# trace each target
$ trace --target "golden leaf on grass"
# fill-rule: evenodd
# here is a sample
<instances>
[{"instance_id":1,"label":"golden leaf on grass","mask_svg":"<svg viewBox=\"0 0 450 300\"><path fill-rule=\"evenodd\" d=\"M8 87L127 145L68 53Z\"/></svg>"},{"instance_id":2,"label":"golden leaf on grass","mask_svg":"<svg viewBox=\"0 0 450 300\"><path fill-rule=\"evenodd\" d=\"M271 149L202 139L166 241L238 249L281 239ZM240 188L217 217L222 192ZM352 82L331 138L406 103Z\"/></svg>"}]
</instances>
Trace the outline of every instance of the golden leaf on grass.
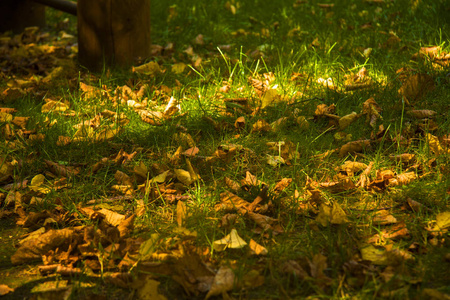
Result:
<instances>
[{"instance_id":1,"label":"golden leaf on grass","mask_svg":"<svg viewBox=\"0 0 450 300\"><path fill-rule=\"evenodd\" d=\"M272 224L273 224L279 220L275 219L274 219L268 216L256 213L250 212L252 211L247 211L246 214L247 217L252 220L261 228L265 231L267 230L271 230L273 229Z\"/></svg>"},{"instance_id":2,"label":"golden leaf on grass","mask_svg":"<svg viewBox=\"0 0 450 300\"><path fill-rule=\"evenodd\" d=\"M15 265L19 264L28 263L36 260L40 260L42 255L47 254L50 250L54 250L58 249L68 248L70 243L76 241L81 235L76 234L74 230L69 228L63 228L65 229L54 230L50 230L47 232L34 239L28 240L21 245L17 250L11 257L11 262Z\"/></svg>"},{"instance_id":3,"label":"golden leaf on grass","mask_svg":"<svg viewBox=\"0 0 450 300\"><path fill-rule=\"evenodd\" d=\"M336 202L331 207L323 203L321 204L319 209L319 213L316 218L316 222L317 222L323 226L326 227L329 223L334 224L344 224L348 222L348 220L345 212L340 205Z\"/></svg>"},{"instance_id":4,"label":"golden leaf on grass","mask_svg":"<svg viewBox=\"0 0 450 300\"><path fill-rule=\"evenodd\" d=\"M233 289L235 281L235 275L232 269L227 267L225 267L221 266L214 278L214 280L209 291L206 296L205 299L206 300L214 296L226 294L226 292L227 292Z\"/></svg>"},{"instance_id":5,"label":"golden leaf on grass","mask_svg":"<svg viewBox=\"0 0 450 300\"><path fill-rule=\"evenodd\" d=\"M129 176L123 172L117 170L114 176L114 177L119 184L131 187L133 186L133 182Z\"/></svg>"},{"instance_id":6,"label":"golden leaf on grass","mask_svg":"<svg viewBox=\"0 0 450 300\"><path fill-rule=\"evenodd\" d=\"M179 227L182 227L184 222L185 222L186 216L186 210L187 210L185 202L179 201L177 203L176 215L177 217L177 223Z\"/></svg>"},{"instance_id":7,"label":"golden leaf on grass","mask_svg":"<svg viewBox=\"0 0 450 300\"><path fill-rule=\"evenodd\" d=\"M378 248L372 245L363 246L360 250L362 258L362 259L370 261L375 265L387 265L388 261L388 258L386 254L386 250L381 248Z\"/></svg>"},{"instance_id":8,"label":"golden leaf on grass","mask_svg":"<svg viewBox=\"0 0 450 300\"><path fill-rule=\"evenodd\" d=\"M179 74L183 73L187 66L185 63L175 63L177 64L172 65L171 69L173 73L178 74Z\"/></svg>"},{"instance_id":9,"label":"golden leaf on grass","mask_svg":"<svg viewBox=\"0 0 450 300\"><path fill-rule=\"evenodd\" d=\"M194 157L198 154L199 150L199 148L197 147L192 147L188 149L182 153L184 156L189 157Z\"/></svg>"},{"instance_id":10,"label":"golden leaf on grass","mask_svg":"<svg viewBox=\"0 0 450 300\"><path fill-rule=\"evenodd\" d=\"M367 243L384 244L387 238L388 239L397 239L409 236L409 231L404 222L400 222L388 228L383 229L383 230L367 239Z\"/></svg>"},{"instance_id":11,"label":"golden leaf on grass","mask_svg":"<svg viewBox=\"0 0 450 300\"><path fill-rule=\"evenodd\" d=\"M352 123L356 121L361 115L356 113L357 112L353 112L349 114L344 116L339 119L339 128L340 130L344 130L346 128Z\"/></svg>"},{"instance_id":12,"label":"golden leaf on grass","mask_svg":"<svg viewBox=\"0 0 450 300\"><path fill-rule=\"evenodd\" d=\"M410 172L405 172L397 175L396 177L388 179L388 186L399 186L408 184L414 180L417 179L417 175L416 172L412 171Z\"/></svg>"},{"instance_id":13,"label":"golden leaf on grass","mask_svg":"<svg viewBox=\"0 0 450 300\"><path fill-rule=\"evenodd\" d=\"M121 130L120 128L114 129L110 128L106 128L94 134L94 140L99 142L101 141L105 141L110 140L116 136Z\"/></svg>"},{"instance_id":14,"label":"golden leaf on grass","mask_svg":"<svg viewBox=\"0 0 450 300\"><path fill-rule=\"evenodd\" d=\"M266 161L269 165L273 167L277 167L277 166L286 164L285 160L280 156L274 156L267 154L266 155Z\"/></svg>"},{"instance_id":15,"label":"golden leaf on grass","mask_svg":"<svg viewBox=\"0 0 450 300\"><path fill-rule=\"evenodd\" d=\"M328 106L325 104L321 104L319 105L318 105L315 111L315 116L323 116L326 114L334 114L336 107L334 104L332 104L329 106Z\"/></svg>"},{"instance_id":16,"label":"golden leaf on grass","mask_svg":"<svg viewBox=\"0 0 450 300\"><path fill-rule=\"evenodd\" d=\"M152 125L158 126L162 125L162 121L164 120L164 116L162 112L156 111L152 111L141 109L137 110L135 110L138 114L140 116L141 120Z\"/></svg>"},{"instance_id":17,"label":"golden leaf on grass","mask_svg":"<svg viewBox=\"0 0 450 300\"><path fill-rule=\"evenodd\" d=\"M159 234L155 233L151 235L151 237L140 245L139 252L140 260L144 261L146 260L150 260L152 257L152 255L155 251L158 243L160 239L159 238Z\"/></svg>"},{"instance_id":18,"label":"golden leaf on grass","mask_svg":"<svg viewBox=\"0 0 450 300\"><path fill-rule=\"evenodd\" d=\"M413 74L406 78L398 92L404 97L406 104L412 104L417 101L421 99L425 94L434 89L434 78L427 74Z\"/></svg>"},{"instance_id":19,"label":"golden leaf on grass","mask_svg":"<svg viewBox=\"0 0 450 300\"><path fill-rule=\"evenodd\" d=\"M1 112L0 110L0 122L3 123L11 122L13 120L13 116L10 114L5 112Z\"/></svg>"},{"instance_id":20,"label":"golden leaf on grass","mask_svg":"<svg viewBox=\"0 0 450 300\"><path fill-rule=\"evenodd\" d=\"M52 173L58 176L69 177L76 175L80 172L80 169L75 167L67 166L61 164L46 160L43 160L50 169Z\"/></svg>"},{"instance_id":21,"label":"golden leaf on grass","mask_svg":"<svg viewBox=\"0 0 450 300\"><path fill-rule=\"evenodd\" d=\"M261 108L264 108L270 105L275 102L279 101L280 97L276 88L277 87L275 87L266 91L263 96L261 100Z\"/></svg>"},{"instance_id":22,"label":"golden leaf on grass","mask_svg":"<svg viewBox=\"0 0 450 300\"><path fill-rule=\"evenodd\" d=\"M263 119L261 119L259 120L253 124L251 132L253 133L256 132L268 132L272 130L272 128L268 122Z\"/></svg>"},{"instance_id":23,"label":"golden leaf on grass","mask_svg":"<svg viewBox=\"0 0 450 300\"><path fill-rule=\"evenodd\" d=\"M31 181L29 187L31 189L36 192L39 192L45 194L49 193L51 190L52 189L48 187L50 186L45 185L45 176L41 174L37 174L39 175L34 176Z\"/></svg>"},{"instance_id":24,"label":"golden leaf on grass","mask_svg":"<svg viewBox=\"0 0 450 300\"><path fill-rule=\"evenodd\" d=\"M298 116L295 120L297 124L298 124L300 129L305 130L309 128L310 126L310 125L305 116Z\"/></svg>"},{"instance_id":25,"label":"golden leaf on grass","mask_svg":"<svg viewBox=\"0 0 450 300\"><path fill-rule=\"evenodd\" d=\"M14 292L14 289L13 289L8 286L4 284L0 284L0 296L2 296L11 293L9 292Z\"/></svg>"},{"instance_id":26,"label":"golden leaf on grass","mask_svg":"<svg viewBox=\"0 0 450 300\"><path fill-rule=\"evenodd\" d=\"M238 192L240 190L241 186L238 182L231 179L227 177L224 178L226 186L232 190L234 192Z\"/></svg>"},{"instance_id":27,"label":"golden leaf on grass","mask_svg":"<svg viewBox=\"0 0 450 300\"><path fill-rule=\"evenodd\" d=\"M438 114L437 113L436 111L430 110L422 109L424 110L411 110L407 111L407 114L418 119L431 118Z\"/></svg>"},{"instance_id":28,"label":"golden leaf on grass","mask_svg":"<svg viewBox=\"0 0 450 300\"><path fill-rule=\"evenodd\" d=\"M134 166L133 171L135 174L144 179L148 179L147 178L149 172L147 167L144 163L143 161L140 161L138 166Z\"/></svg>"},{"instance_id":29,"label":"golden leaf on grass","mask_svg":"<svg viewBox=\"0 0 450 300\"><path fill-rule=\"evenodd\" d=\"M196 179L192 178L190 172L187 171L182 169L174 169L174 172L177 179L182 183L187 186L191 185L195 180Z\"/></svg>"},{"instance_id":30,"label":"golden leaf on grass","mask_svg":"<svg viewBox=\"0 0 450 300\"><path fill-rule=\"evenodd\" d=\"M163 72L160 67L158 63L154 62L150 62L136 67L133 66L132 68L132 72L150 76L154 76L159 74Z\"/></svg>"},{"instance_id":31,"label":"golden leaf on grass","mask_svg":"<svg viewBox=\"0 0 450 300\"><path fill-rule=\"evenodd\" d=\"M111 225L116 227L120 225L125 219L125 216L121 214L105 208L102 208L97 212L103 214L104 216L106 221Z\"/></svg>"},{"instance_id":32,"label":"golden leaf on grass","mask_svg":"<svg viewBox=\"0 0 450 300\"><path fill-rule=\"evenodd\" d=\"M144 279L145 277L144 282L141 282L139 287L137 290L138 299L143 300L168 300L165 296L160 294L159 291L158 287L160 284L160 282L155 280L150 276L139 276ZM142 281L141 279L139 280Z\"/></svg>"},{"instance_id":33,"label":"golden leaf on grass","mask_svg":"<svg viewBox=\"0 0 450 300\"><path fill-rule=\"evenodd\" d=\"M164 117L167 118L174 115L177 112L181 110L181 107L176 98L172 96L170 99L163 112Z\"/></svg>"},{"instance_id":34,"label":"golden leaf on grass","mask_svg":"<svg viewBox=\"0 0 450 300\"><path fill-rule=\"evenodd\" d=\"M220 252L226 250L227 248L234 249L239 249L244 247L248 244L238 235L236 229L232 229L230 233L230 234L219 240L214 241L213 243L213 247L215 251L219 251Z\"/></svg>"},{"instance_id":35,"label":"golden leaf on grass","mask_svg":"<svg viewBox=\"0 0 450 300\"><path fill-rule=\"evenodd\" d=\"M380 210L382 211L378 211L374 217L372 219L372 223L375 225L384 225L393 224L397 223L397 219L391 214L386 210Z\"/></svg>"},{"instance_id":36,"label":"golden leaf on grass","mask_svg":"<svg viewBox=\"0 0 450 300\"><path fill-rule=\"evenodd\" d=\"M356 173L360 172L366 169L367 167L367 165L363 163L352 161L345 161L339 168L340 170L345 172L349 176L353 176L355 172Z\"/></svg>"},{"instance_id":37,"label":"golden leaf on grass","mask_svg":"<svg viewBox=\"0 0 450 300\"><path fill-rule=\"evenodd\" d=\"M350 142L342 146L339 151L339 155L340 157L344 157L349 154L353 153L362 152L364 149L369 147L370 145L370 140L360 140L356 141Z\"/></svg>"},{"instance_id":38,"label":"golden leaf on grass","mask_svg":"<svg viewBox=\"0 0 450 300\"><path fill-rule=\"evenodd\" d=\"M378 104L374 99L375 98L370 98L364 102L363 105L362 114L366 114L366 122L367 124L368 122L371 127L375 128L377 119L382 119L382 115L381 117L380 113L382 110L380 106Z\"/></svg>"},{"instance_id":39,"label":"golden leaf on grass","mask_svg":"<svg viewBox=\"0 0 450 300\"><path fill-rule=\"evenodd\" d=\"M415 154L404 153L402 154L394 155L390 155L389 158L394 160L399 161L403 163L408 163L412 161L415 157Z\"/></svg>"},{"instance_id":40,"label":"golden leaf on grass","mask_svg":"<svg viewBox=\"0 0 450 300\"><path fill-rule=\"evenodd\" d=\"M432 152L436 155L439 155L450 151L450 149L445 150L440 143L439 139L435 136L429 133L426 134L426 139L429 147Z\"/></svg>"},{"instance_id":41,"label":"golden leaf on grass","mask_svg":"<svg viewBox=\"0 0 450 300\"><path fill-rule=\"evenodd\" d=\"M438 214L436 217L436 222L435 226L433 230L438 231L440 231L446 229L450 227L450 211L446 211L448 212L443 212Z\"/></svg>"},{"instance_id":42,"label":"golden leaf on grass","mask_svg":"<svg viewBox=\"0 0 450 300\"><path fill-rule=\"evenodd\" d=\"M252 252L253 253L257 255L266 255L268 254L268 250L264 247L252 239L251 238L249 245L249 247Z\"/></svg>"},{"instance_id":43,"label":"golden leaf on grass","mask_svg":"<svg viewBox=\"0 0 450 300\"><path fill-rule=\"evenodd\" d=\"M242 208L247 208L250 204L251 203L247 201L228 191L225 191L220 194L221 203L216 205L215 208L217 210L226 210L228 211L238 209L244 207Z\"/></svg>"},{"instance_id":44,"label":"golden leaf on grass","mask_svg":"<svg viewBox=\"0 0 450 300\"><path fill-rule=\"evenodd\" d=\"M12 177L14 173L14 167L11 163L6 160L6 157L4 157L0 156L0 182L6 181Z\"/></svg>"},{"instance_id":45,"label":"golden leaf on grass","mask_svg":"<svg viewBox=\"0 0 450 300\"><path fill-rule=\"evenodd\" d=\"M170 175L170 171L168 170L167 170L162 173L154 177L148 181L150 183L148 184L157 183L164 183L169 175Z\"/></svg>"},{"instance_id":46,"label":"golden leaf on grass","mask_svg":"<svg viewBox=\"0 0 450 300\"><path fill-rule=\"evenodd\" d=\"M41 111L43 113L49 113L50 111L59 112L63 112L69 109L69 107L65 103L58 101L51 100L49 99L45 99L46 103L42 106Z\"/></svg>"}]
</instances>

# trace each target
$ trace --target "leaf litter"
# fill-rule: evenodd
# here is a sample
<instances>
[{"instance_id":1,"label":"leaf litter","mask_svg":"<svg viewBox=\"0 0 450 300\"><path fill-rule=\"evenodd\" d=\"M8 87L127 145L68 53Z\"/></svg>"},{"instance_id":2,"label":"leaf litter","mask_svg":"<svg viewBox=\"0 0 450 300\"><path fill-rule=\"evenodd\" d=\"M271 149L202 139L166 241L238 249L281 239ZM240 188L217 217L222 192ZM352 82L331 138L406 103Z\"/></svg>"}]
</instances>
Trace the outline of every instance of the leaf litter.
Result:
<instances>
[{"instance_id":1,"label":"leaf litter","mask_svg":"<svg viewBox=\"0 0 450 300\"><path fill-rule=\"evenodd\" d=\"M168 278L179 285L184 296L208 299L220 296L227 299L236 294L258 289L268 282L277 285L283 295L300 295L277 281L293 280L315 286L320 293L329 293L332 286L337 285L347 293L363 286L369 277L387 282L397 275L399 287L408 287L422 281L422 269L408 265L430 252L448 250L449 204L437 205L420 196L402 194L403 189L420 184L435 173L438 183L447 184L449 146L447 129L438 130L441 112L427 107L425 99L435 92L437 81L433 75L409 69L399 69L397 94L407 121L401 131L392 128L384 113L393 108L371 89L379 85L366 67L347 72L344 83L325 75L311 81L305 73L293 72L288 76L293 84L307 84L343 96L370 90L353 110L346 110L344 104L311 97L309 107L295 108L303 92L289 95L279 83L283 74L274 72L254 73L246 79L246 86L236 87L231 79L217 86L218 104L216 114L202 118L220 134L230 134L233 138L213 147L205 147L203 133L183 127L189 115L186 105L191 99L176 96L181 84L178 80L171 87L152 83L169 73L185 76L202 69L207 59L198 48L207 46L207 38L200 33L183 52L188 61L177 61L170 45L155 47L160 56L169 55L171 65L153 61L131 68L135 80L113 87L92 85L92 74L84 74L76 81L77 68L74 62L75 43L47 45L38 41L49 39L36 29L27 29L23 35L1 39L0 55L11 52L11 59L1 65L3 73L14 74L2 87L0 117L5 144L0 153L1 218L11 218L28 233L16 241L16 249L8 258L13 265L38 264L38 272L45 277L79 278L85 275L120 288L133 290L139 299L167 299L160 283ZM54 147L109 144L109 153L81 163L50 158L41 160L41 166L30 173L17 171L39 161L37 153L19 154L37 143L53 141L45 134L64 118L76 120L77 104L56 94L46 94L45 89L66 80L70 90L78 92L87 109L94 111L54 142ZM169 137L175 147L155 153L139 145L115 144L135 120L153 128L176 124L177 131ZM104 196L68 204L62 196L75 189L81 177L91 178L98 185L97 175L109 180ZM288 254L279 249L291 237L300 242L299 230L307 230L313 235L331 233L337 236L333 245L347 253L335 261L336 254L325 244L300 250L287 242ZM291 137L281 134L285 129L328 136L334 140L330 148L318 148L313 153ZM31 125L30 118L14 107L18 100L31 93L42 97L39 111L47 117ZM448 54L439 46L421 48L411 59L428 60L436 71L448 65ZM195 226L199 208L207 211L211 231ZM306 159L313 167L304 169L304 177L291 173L292 178L282 175ZM395 49L404 42L391 32L380 49ZM242 9L239 1L227 1L224 8L234 16ZM271 119L269 111L283 105L288 108L282 117ZM434 288L424 288L422 294L449 297ZM330 19L334 4L318 4ZM309 46L320 51L324 42L316 37ZM176 5L170 8L170 23L178 17ZM206 170L224 174L222 181L212 178ZM259 147L245 142L245 138L265 141ZM2 283L0 296L15 290ZM250 55L264 58L264 47ZM369 58L374 49L365 47L362 54ZM258 37L270 36L270 30L264 27ZM293 8L309 4L305 1L296 1ZM239 29L234 36L253 34ZM71 294L73 288L69 285L62 293ZM380 6L385 1L365 1ZM213 198L207 205L201 198ZM433 216L427 222L422 214ZM299 220L300 227L289 220ZM160 220L150 220L155 214Z\"/></svg>"}]
</instances>

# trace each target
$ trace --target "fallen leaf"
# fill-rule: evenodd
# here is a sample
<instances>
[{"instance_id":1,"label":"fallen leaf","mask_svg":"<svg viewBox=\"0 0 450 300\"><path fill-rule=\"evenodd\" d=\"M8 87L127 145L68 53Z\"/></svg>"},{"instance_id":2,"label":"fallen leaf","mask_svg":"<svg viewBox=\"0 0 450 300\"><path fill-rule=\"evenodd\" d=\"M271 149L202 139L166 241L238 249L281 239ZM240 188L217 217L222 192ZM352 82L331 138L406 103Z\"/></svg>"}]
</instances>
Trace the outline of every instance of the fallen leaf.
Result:
<instances>
[{"instance_id":1,"label":"fallen leaf","mask_svg":"<svg viewBox=\"0 0 450 300\"><path fill-rule=\"evenodd\" d=\"M218 271L215 277L212 285L211 288L207 294L205 298L205 300L206 300L214 296L220 295L232 290L234 286L235 280L235 275L232 269L225 267L222 266Z\"/></svg>"},{"instance_id":2,"label":"fallen leaf","mask_svg":"<svg viewBox=\"0 0 450 300\"><path fill-rule=\"evenodd\" d=\"M217 240L213 242L213 249L219 252L226 250L227 248L234 249L239 249L244 247L248 244L238 235L236 229L232 229L230 233L223 238L219 240Z\"/></svg>"}]
</instances>

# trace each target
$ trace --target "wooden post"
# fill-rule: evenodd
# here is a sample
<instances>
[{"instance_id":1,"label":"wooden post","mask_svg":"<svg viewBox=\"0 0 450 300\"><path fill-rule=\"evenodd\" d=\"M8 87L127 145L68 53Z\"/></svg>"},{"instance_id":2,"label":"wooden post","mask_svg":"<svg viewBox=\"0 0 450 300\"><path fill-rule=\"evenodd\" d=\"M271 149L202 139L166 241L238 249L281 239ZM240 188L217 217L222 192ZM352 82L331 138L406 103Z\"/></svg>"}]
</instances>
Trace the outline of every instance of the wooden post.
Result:
<instances>
[{"instance_id":1,"label":"wooden post","mask_svg":"<svg viewBox=\"0 0 450 300\"><path fill-rule=\"evenodd\" d=\"M91 70L96 71L100 70L104 66L111 66L128 67L134 63L139 59L144 59L148 57L150 53L150 0L78 0L77 4L78 28L78 36L79 60L80 64Z\"/></svg>"},{"instance_id":2,"label":"wooden post","mask_svg":"<svg viewBox=\"0 0 450 300\"><path fill-rule=\"evenodd\" d=\"M29 0L0 0L0 32L11 30L16 33L22 32L26 27L36 26L41 27L45 26L45 6L34 2Z\"/></svg>"}]
</instances>

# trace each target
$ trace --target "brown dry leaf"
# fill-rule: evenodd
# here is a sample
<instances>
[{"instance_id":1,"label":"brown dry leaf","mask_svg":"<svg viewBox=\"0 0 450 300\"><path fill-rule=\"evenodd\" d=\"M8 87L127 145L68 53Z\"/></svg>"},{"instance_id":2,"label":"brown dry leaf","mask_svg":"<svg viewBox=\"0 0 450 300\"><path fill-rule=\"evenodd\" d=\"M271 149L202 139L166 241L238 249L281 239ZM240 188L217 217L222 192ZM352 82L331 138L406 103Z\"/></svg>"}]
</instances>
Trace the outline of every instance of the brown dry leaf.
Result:
<instances>
[{"instance_id":1,"label":"brown dry leaf","mask_svg":"<svg viewBox=\"0 0 450 300\"><path fill-rule=\"evenodd\" d=\"M81 240L82 236L74 230L69 228L63 228L65 229L54 230L50 230L36 238L27 241L23 243L11 257L11 262L15 265L33 262L42 258L42 255L46 255L50 250L56 250L56 248L64 249L69 247L69 245Z\"/></svg>"},{"instance_id":2,"label":"brown dry leaf","mask_svg":"<svg viewBox=\"0 0 450 300\"><path fill-rule=\"evenodd\" d=\"M345 161L339 168L340 170L344 172L349 176L354 176L355 173L358 173L366 169L367 167L367 165L363 163L352 161Z\"/></svg>"},{"instance_id":3,"label":"brown dry leaf","mask_svg":"<svg viewBox=\"0 0 450 300\"><path fill-rule=\"evenodd\" d=\"M69 177L79 174L80 170L81 169L69 166L62 165L51 161L45 160L44 161L49 168L50 168L52 173L58 176Z\"/></svg>"},{"instance_id":4,"label":"brown dry leaf","mask_svg":"<svg viewBox=\"0 0 450 300\"><path fill-rule=\"evenodd\" d=\"M178 201L177 204L177 208L176 212L177 220L178 227L183 227L183 224L185 221L187 213L187 209L185 203L181 201Z\"/></svg>"},{"instance_id":5,"label":"brown dry leaf","mask_svg":"<svg viewBox=\"0 0 450 300\"><path fill-rule=\"evenodd\" d=\"M348 155L349 154L361 152L365 149L369 147L370 147L370 140L360 140L356 141L350 142L342 146L339 151L339 157L344 157Z\"/></svg>"},{"instance_id":6,"label":"brown dry leaf","mask_svg":"<svg viewBox=\"0 0 450 300\"><path fill-rule=\"evenodd\" d=\"M251 203L247 201L228 191L225 191L220 194L221 203L216 205L215 207L216 211L221 210L232 211L240 208L244 208L246 209L250 204Z\"/></svg>"},{"instance_id":7,"label":"brown dry leaf","mask_svg":"<svg viewBox=\"0 0 450 300\"><path fill-rule=\"evenodd\" d=\"M247 213L246 211L246 216L250 219L254 221L257 225L265 231L269 230L273 230L272 224L274 224L279 221L278 220L261 214L255 213L248 211Z\"/></svg>"},{"instance_id":8,"label":"brown dry leaf","mask_svg":"<svg viewBox=\"0 0 450 300\"><path fill-rule=\"evenodd\" d=\"M284 178L277 182L277 183L273 189L273 192L278 195L282 192L292 183L293 179L291 178Z\"/></svg>"},{"instance_id":9,"label":"brown dry leaf","mask_svg":"<svg viewBox=\"0 0 450 300\"><path fill-rule=\"evenodd\" d=\"M376 234L371 237L367 239L367 243L383 244L385 243L387 239L394 239L401 238L409 236L409 231L406 226L405 222L401 222L391 227L383 229L379 234Z\"/></svg>"},{"instance_id":10,"label":"brown dry leaf","mask_svg":"<svg viewBox=\"0 0 450 300\"><path fill-rule=\"evenodd\" d=\"M249 243L249 247L251 251L251 252L257 255L266 255L268 254L268 250L264 247L262 246L252 239L251 239Z\"/></svg>"},{"instance_id":11,"label":"brown dry leaf","mask_svg":"<svg viewBox=\"0 0 450 300\"><path fill-rule=\"evenodd\" d=\"M105 219L110 225L114 226L118 226L125 220L125 216L123 215L108 209L104 208L101 209L97 211L97 212L103 215Z\"/></svg>"},{"instance_id":12,"label":"brown dry leaf","mask_svg":"<svg viewBox=\"0 0 450 300\"><path fill-rule=\"evenodd\" d=\"M425 74L413 74L408 77L404 80L402 85L398 92L404 99L407 105L411 105L415 103L423 97L427 93L433 90L435 86L433 77L429 75Z\"/></svg>"},{"instance_id":13,"label":"brown dry leaf","mask_svg":"<svg viewBox=\"0 0 450 300\"><path fill-rule=\"evenodd\" d=\"M268 132L272 130L272 128L268 122L263 119L261 119L257 121L252 125L252 129L251 131L252 133L259 132Z\"/></svg>"},{"instance_id":14,"label":"brown dry leaf","mask_svg":"<svg viewBox=\"0 0 450 300\"><path fill-rule=\"evenodd\" d=\"M414 180L417 179L417 175L416 172L412 171L410 172L406 172L399 174L394 178L392 178L388 179L388 186L399 186L408 184Z\"/></svg>"},{"instance_id":15,"label":"brown dry leaf","mask_svg":"<svg viewBox=\"0 0 450 300\"><path fill-rule=\"evenodd\" d=\"M393 224L397 223L397 219L391 214L386 210L380 210L382 211L378 211L374 217L372 219L372 223L375 225L384 225Z\"/></svg>"},{"instance_id":16,"label":"brown dry leaf","mask_svg":"<svg viewBox=\"0 0 450 300\"><path fill-rule=\"evenodd\" d=\"M256 270L251 270L245 274L241 280L243 288L253 288L261 286L265 283L265 276L260 274L261 273Z\"/></svg>"},{"instance_id":17,"label":"brown dry leaf","mask_svg":"<svg viewBox=\"0 0 450 300\"><path fill-rule=\"evenodd\" d=\"M411 110L407 111L407 114L415 118L420 119L428 118L432 118L437 115L437 112L430 110L422 109L424 110Z\"/></svg>"},{"instance_id":18,"label":"brown dry leaf","mask_svg":"<svg viewBox=\"0 0 450 300\"><path fill-rule=\"evenodd\" d=\"M130 187L134 186L133 185L133 182L130 176L129 176L123 172L117 170L114 176L114 177L116 180L120 185L124 185Z\"/></svg>"},{"instance_id":19,"label":"brown dry leaf","mask_svg":"<svg viewBox=\"0 0 450 300\"><path fill-rule=\"evenodd\" d=\"M308 274L297 261L293 260L288 260L281 265L280 270L283 273L291 274L295 275L295 277L301 280L304 280L310 277Z\"/></svg>"},{"instance_id":20,"label":"brown dry leaf","mask_svg":"<svg viewBox=\"0 0 450 300\"><path fill-rule=\"evenodd\" d=\"M367 123L373 128L375 128L377 119L382 119L382 115L381 117L380 113L382 110L380 106L378 104L374 99L375 98L370 98L364 102L363 105L362 114L366 114L366 123Z\"/></svg>"},{"instance_id":21,"label":"brown dry leaf","mask_svg":"<svg viewBox=\"0 0 450 300\"><path fill-rule=\"evenodd\" d=\"M232 269L227 267L222 266L218 271L215 277L212 285L211 288L207 294L205 298L205 300L206 300L214 296L220 295L232 290L234 286L235 282L235 275Z\"/></svg>"},{"instance_id":22,"label":"brown dry leaf","mask_svg":"<svg viewBox=\"0 0 450 300\"><path fill-rule=\"evenodd\" d=\"M320 254L315 254L312 259L312 261L308 260L308 261L310 268L311 277L315 278L318 282L316 283L320 284L318 285L323 287L331 284L332 281L333 280L324 274L324 270L327 269L327 257L319 253Z\"/></svg>"},{"instance_id":23,"label":"brown dry leaf","mask_svg":"<svg viewBox=\"0 0 450 300\"><path fill-rule=\"evenodd\" d=\"M408 197L407 200L407 202L409 206L414 212L418 212L422 210L432 211L430 209L423 205L423 204Z\"/></svg>"},{"instance_id":24,"label":"brown dry leaf","mask_svg":"<svg viewBox=\"0 0 450 300\"><path fill-rule=\"evenodd\" d=\"M246 122L245 117L241 116L242 117L238 117L235 121L234 125L235 129L239 131L240 130L244 129L245 127Z\"/></svg>"},{"instance_id":25,"label":"brown dry leaf","mask_svg":"<svg viewBox=\"0 0 450 300\"><path fill-rule=\"evenodd\" d=\"M134 222L136 218L136 215L134 214L129 217L125 219L123 219L117 227L117 230L118 228L120 234L120 238L127 238L132 232L134 228Z\"/></svg>"},{"instance_id":26,"label":"brown dry leaf","mask_svg":"<svg viewBox=\"0 0 450 300\"><path fill-rule=\"evenodd\" d=\"M399 161L403 163L408 163L412 162L415 158L415 154L404 153L402 154L394 155L390 155L389 158L394 160Z\"/></svg>"},{"instance_id":27,"label":"brown dry leaf","mask_svg":"<svg viewBox=\"0 0 450 300\"><path fill-rule=\"evenodd\" d=\"M231 179L227 177L224 178L226 186L230 189L235 193L236 193L241 189L241 185L238 182Z\"/></svg>"},{"instance_id":28,"label":"brown dry leaf","mask_svg":"<svg viewBox=\"0 0 450 300\"><path fill-rule=\"evenodd\" d=\"M329 106L328 106L325 104L319 104L316 109L314 114L316 117L323 116L327 114L334 114L335 112L336 106L333 104L332 104Z\"/></svg>"}]
</instances>

